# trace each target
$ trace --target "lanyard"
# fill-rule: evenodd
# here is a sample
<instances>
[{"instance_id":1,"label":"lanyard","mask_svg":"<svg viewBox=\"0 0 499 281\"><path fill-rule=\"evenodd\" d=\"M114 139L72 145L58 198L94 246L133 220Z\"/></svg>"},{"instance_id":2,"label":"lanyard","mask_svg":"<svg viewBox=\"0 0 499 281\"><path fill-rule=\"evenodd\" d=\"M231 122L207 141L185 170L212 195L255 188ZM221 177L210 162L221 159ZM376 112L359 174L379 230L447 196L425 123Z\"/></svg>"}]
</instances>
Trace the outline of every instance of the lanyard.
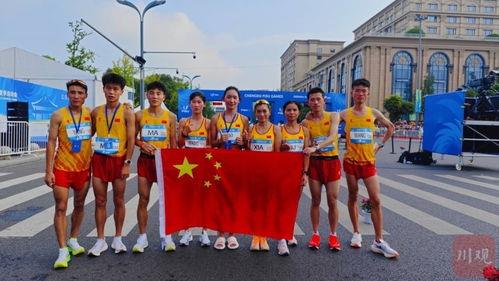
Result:
<instances>
[{"instance_id":1,"label":"lanyard","mask_svg":"<svg viewBox=\"0 0 499 281\"><path fill-rule=\"evenodd\" d=\"M80 113L78 124L77 125L73 114L71 110L68 105L68 109L70 114L71 115L74 126L75 127L76 135L78 135L81 124L81 120L83 112L83 109Z\"/></svg>"},{"instance_id":2,"label":"lanyard","mask_svg":"<svg viewBox=\"0 0 499 281\"><path fill-rule=\"evenodd\" d=\"M114 112L110 123L109 123L107 111L107 106L106 104L105 108L106 123L108 130L108 137L110 133L116 116L118 110L121 104L119 103L117 107L114 110Z\"/></svg>"},{"instance_id":3,"label":"lanyard","mask_svg":"<svg viewBox=\"0 0 499 281\"><path fill-rule=\"evenodd\" d=\"M227 123L225 119L225 111L223 114L223 119L226 133L229 133L231 128L232 128L233 123L234 123L236 118L238 114L237 113L233 116L229 127L227 127Z\"/></svg>"}]
</instances>

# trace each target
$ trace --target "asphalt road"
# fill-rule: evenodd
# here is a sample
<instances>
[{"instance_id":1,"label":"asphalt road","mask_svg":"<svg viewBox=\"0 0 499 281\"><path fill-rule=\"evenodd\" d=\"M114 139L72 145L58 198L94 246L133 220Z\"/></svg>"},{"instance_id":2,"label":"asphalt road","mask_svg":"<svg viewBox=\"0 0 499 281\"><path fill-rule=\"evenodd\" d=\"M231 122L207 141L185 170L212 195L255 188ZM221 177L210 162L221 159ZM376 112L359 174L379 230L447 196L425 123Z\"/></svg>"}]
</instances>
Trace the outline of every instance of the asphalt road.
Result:
<instances>
[{"instance_id":1,"label":"asphalt road","mask_svg":"<svg viewBox=\"0 0 499 281\"><path fill-rule=\"evenodd\" d=\"M178 247L174 254L160 251L157 219L158 205L156 200L150 210L148 237L150 246L144 254L137 255L130 253L116 255L109 250L97 258L82 256L73 258L69 269L54 271L51 266L57 257L57 245L52 224L53 200L49 187L43 187L44 162L40 160L0 168L0 280L242 280L482 280L478 278L460 278L452 264L457 260L456 238L464 234L472 240L478 235L486 235L494 240L492 248L499 249L499 161L495 158L476 158L472 166L466 164L462 171L455 171L456 158L436 156L437 164L433 166L419 166L396 163L402 146L407 147L407 143L396 143L396 154L390 154L391 147L387 147L379 154L378 169L382 184L385 238L402 256L397 260L388 260L367 250L373 238L371 225L362 224L364 240L362 249L353 249L348 246L351 237L350 224L346 209L347 195L346 189L342 187L340 195L340 223L338 231L343 247L341 252L333 252L327 249L327 212L322 208L320 230L323 240L322 248L316 252L305 247L311 232L309 217L310 199L305 191L300 201L296 232L299 246L291 249L291 255L287 257L277 256L276 241L270 241L271 251L267 253L249 251L250 236L238 235L241 247L237 250L219 252L211 248L201 248L194 242L188 247ZM129 180L126 194L128 223L124 227L129 230L124 240L130 251L136 239L137 230L133 200L137 193L137 177ZM94 200L87 204L79 243L88 249L94 244ZM486 260L499 265L499 259L490 253ZM108 200L108 216L112 214L112 200Z\"/></svg>"}]
</instances>

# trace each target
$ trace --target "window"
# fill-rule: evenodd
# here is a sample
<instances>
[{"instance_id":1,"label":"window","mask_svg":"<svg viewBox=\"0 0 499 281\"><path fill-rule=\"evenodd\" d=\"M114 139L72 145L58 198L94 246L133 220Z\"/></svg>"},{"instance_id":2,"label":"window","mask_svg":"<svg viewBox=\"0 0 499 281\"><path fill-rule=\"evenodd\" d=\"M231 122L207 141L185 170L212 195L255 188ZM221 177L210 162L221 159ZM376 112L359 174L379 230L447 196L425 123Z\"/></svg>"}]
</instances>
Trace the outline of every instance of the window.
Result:
<instances>
[{"instance_id":1,"label":"window","mask_svg":"<svg viewBox=\"0 0 499 281\"><path fill-rule=\"evenodd\" d=\"M466 20L468 24L476 24L477 20L476 18L472 17L467 17Z\"/></svg>"},{"instance_id":2,"label":"window","mask_svg":"<svg viewBox=\"0 0 499 281\"><path fill-rule=\"evenodd\" d=\"M317 48L317 59L320 60L322 59L322 53L323 49L321 48Z\"/></svg>"},{"instance_id":3,"label":"window","mask_svg":"<svg viewBox=\"0 0 499 281\"><path fill-rule=\"evenodd\" d=\"M483 6L483 11L486 13L494 13L494 7L490 6L485 6L484 8Z\"/></svg>"},{"instance_id":4,"label":"window","mask_svg":"<svg viewBox=\"0 0 499 281\"><path fill-rule=\"evenodd\" d=\"M454 12L458 12L457 11L458 6L455 4L449 4L448 7L448 11Z\"/></svg>"},{"instance_id":5,"label":"window","mask_svg":"<svg viewBox=\"0 0 499 281\"><path fill-rule=\"evenodd\" d=\"M431 34L436 34L437 32L437 27L428 27L428 33Z\"/></svg>"},{"instance_id":6,"label":"window","mask_svg":"<svg viewBox=\"0 0 499 281\"><path fill-rule=\"evenodd\" d=\"M433 15L431 15L427 17L427 20L430 22L437 22L438 17Z\"/></svg>"},{"instance_id":7,"label":"window","mask_svg":"<svg viewBox=\"0 0 499 281\"><path fill-rule=\"evenodd\" d=\"M438 10L438 4L432 3L428 3L428 9L431 10Z\"/></svg>"},{"instance_id":8,"label":"window","mask_svg":"<svg viewBox=\"0 0 499 281\"><path fill-rule=\"evenodd\" d=\"M484 59L480 55L475 53L468 56L465 62L464 68L465 80L465 84L469 84L472 80L479 79L484 77L485 64Z\"/></svg>"},{"instance_id":9,"label":"window","mask_svg":"<svg viewBox=\"0 0 499 281\"><path fill-rule=\"evenodd\" d=\"M422 3L417 3L415 4L415 8L418 12L419 11L422 9Z\"/></svg>"},{"instance_id":10,"label":"window","mask_svg":"<svg viewBox=\"0 0 499 281\"><path fill-rule=\"evenodd\" d=\"M475 5L468 5L467 7L467 11L470 12L476 12L477 8Z\"/></svg>"},{"instance_id":11,"label":"window","mask_svg":"<svg viewBox=\"0 0 499 281\"><path fill-rule=\"evenodd\" d=\"M448 16L447 18L447 22L450 23L456 23L458 22L458 18L453 16Z\"/></svg>"},{"instance_id":12,"label":"window","mask_svg":"<svg viewBox=\"0 0 499 281\"><path fill-rule=\"evenodd\" d=\"M487 36L492 35L493 31L491 30L484 30L484 36Z\"/></svg>"},{"instance_id":13,"label":"window","mask_svg":"<svg viewBox=\"0 0 499 281\"><path fill-rule=\"evenodd\" d=\"M450 35L456 35L457 33L457 32L456 28L447 28L447 34Z\"/></svg>"},{"instance_id":14,"label":"window","mask_svg":"<svg viewBox=\"0 0 499 281\"><path fill-rule=\"evenodd\" d=\"M327 90L328 92L332 92L334 83L334 77L335 73L334 72L334 68L331 68L328 73L328 85Z\"/></svg>"},{"instance_id":15,"label":"window","mask_svg":"<svg viewBox=\"0 0 499 281\"><path fill-rule=\"evenodd\" d=\"M392 72L392 94L396 95L401 96L403 100L412 101L412 84L413 60L411 56L408 52L404 51L398 51L394 56L391 64Z\"/></svg>"},{"instance_id":16,"label":"window","mask_svg":"<svg viewBox=\"0 0 499 281\"><path fill-rule=\"evenodd\" d=\"M340 71L338 72L337 79L337 91L341 93L346 93L346 74L345 63L342 63L340 67Z\"/></svg>"},{"instance_id":17,"label":"window","mask_svg":"<svg viewBox=\"0 0 499 281\"><path fill-rule=\"evenodd\" d=\"M466 29L466 33L465 34L469 36L475 36L476 32L475 29Z\"/></svg>"},{"instance_id":18,"label":"window","mask_svg":"<svg viewBox=\"0 0 499 281\"><path fill-rule=\"evenodd\" d=\"M447 56L443 53L437 52L430 57L428 65L428 76L432 76L434 81L433 84L434 93L444 93L448 91L449 64L449 60Z\"/></svg>"},{"instance_id":19,"label":"window","mask_svg":"<svg viewBox=\"0 0 499 281\"><path fill-rule=\"evenodd\" d=\"M357 79L362 78L362 73L363 69L362 62L362 57L359 55L357 55L354 60L353 66L354 64L354 66L352 70L352 74L353 80Z\"/></svg>"},{"instance_id":20,"label":"window","mask_svg":"<svg viewBox=\"0 0 499 281\"><path fill-rule=\"evenodd\" d=\"M483 24L488 25L492 25L493 23L493 18L484 18L483 20Z\"/></svg>"}]
</instances>

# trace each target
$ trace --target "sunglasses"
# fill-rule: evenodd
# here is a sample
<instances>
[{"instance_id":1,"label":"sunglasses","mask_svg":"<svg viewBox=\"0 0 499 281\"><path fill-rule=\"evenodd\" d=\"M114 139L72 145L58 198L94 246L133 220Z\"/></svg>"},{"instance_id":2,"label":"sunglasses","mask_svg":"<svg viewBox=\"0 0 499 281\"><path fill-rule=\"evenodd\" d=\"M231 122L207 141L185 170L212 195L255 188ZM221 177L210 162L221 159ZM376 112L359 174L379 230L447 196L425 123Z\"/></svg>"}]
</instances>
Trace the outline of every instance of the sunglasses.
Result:
<instances>
[{"instance_id":1,"label":"sunglasses","mask_svg":"<svg viewBox=\"0 0 499 281\"><path fill-rule=\"evenodd\" d=\"M266 100L264 99L259 99L261 100L257 100L255 104L256 105L264 104L269 105L271 104Z\"/></svg>"}]
</instances>

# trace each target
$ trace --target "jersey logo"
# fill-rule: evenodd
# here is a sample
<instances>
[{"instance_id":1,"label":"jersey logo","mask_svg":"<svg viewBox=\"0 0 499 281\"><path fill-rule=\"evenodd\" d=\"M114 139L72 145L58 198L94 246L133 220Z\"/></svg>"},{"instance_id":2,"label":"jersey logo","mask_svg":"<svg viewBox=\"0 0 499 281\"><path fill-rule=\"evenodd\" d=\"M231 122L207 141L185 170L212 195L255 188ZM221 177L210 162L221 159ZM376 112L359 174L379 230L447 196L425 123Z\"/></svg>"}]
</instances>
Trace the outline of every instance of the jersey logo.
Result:
<instances>
[{"instance_id":1,"label":"jersey logo","mask_svg":"<svg viewBox=\"0 0 499 281\"><path fill-rule=\"evenodd\" d=\"M305 139L301 136L299 136L299 139L301 140Z\"/></svg>"},{"instance_id":2,"label":"jersey logo","mask_svg":"<svg viewBox=\"0 0 499 281\"><path fill-rule=\"evenodd\" d=\"M120 123L120 118L115 118L115 120L113 120L117 123Z\"/></svg>"},{"instance_id":3,"label":"jersey logo","mask_svg":"<svg viewBox=\"0 0 499 281\"><path fill-rule=\"evenodd\" d=\"M205 135L205 132L200 132L199 135Z\"/></svg>"},{"instance_id":4,"label":"jersey logo","mask_svg":"<svg viewBox=\"0 0 499 281\"><path fill-rule=\"evenodd\" d=\"M329 120L328 122L325 122L324 125L326 126L330 124Z\"/></svg>"},{"instance_id":5,"label":"jersey logo","mask_svg":"<svg viewBox=\"0 0 499 281\"><path fill-rule=\"evenodd\" d=\"M266 137L267 139L271 139L273 137L271 135L267 135Z\"/></svg>"},{"instance_id":6,"label":"jersey logo","mask_svg":"<svg viewBox=\"0 0 499 281\"><path fill-rule=\"evenodd\" d=\"M240 124L236 124L235 127L239 127L237 128L241 127Z\"/></svg>"},{"instance_id":7,"label":"jersey logo","mask_svg":"<svg viewBox=\"0 0 499 281\"><path fill-rule=\"evenodd\" d=\"M167 124L167 121L166 120L162 120L161 123L163 124Z\"/></svg>"},{"instance_id":8,"label":"jersey logo","mask_svg":"<svg viewBox=\"0 0 499 281\"><path fill-rule=\"evenodd\" d=\"M371 119L366 119L366 122L371 122Z\"/></svg>"},{"instance_id":9,"label":"jersey logo","mask_svg":"<svg viewBox=\"0 0 499 281\"><path fill-rule=\"evenodd\" d=\"M89 117L85 117L84 120L86 121L90 121L92 119Z\"/></svg>"}]
</instances>

